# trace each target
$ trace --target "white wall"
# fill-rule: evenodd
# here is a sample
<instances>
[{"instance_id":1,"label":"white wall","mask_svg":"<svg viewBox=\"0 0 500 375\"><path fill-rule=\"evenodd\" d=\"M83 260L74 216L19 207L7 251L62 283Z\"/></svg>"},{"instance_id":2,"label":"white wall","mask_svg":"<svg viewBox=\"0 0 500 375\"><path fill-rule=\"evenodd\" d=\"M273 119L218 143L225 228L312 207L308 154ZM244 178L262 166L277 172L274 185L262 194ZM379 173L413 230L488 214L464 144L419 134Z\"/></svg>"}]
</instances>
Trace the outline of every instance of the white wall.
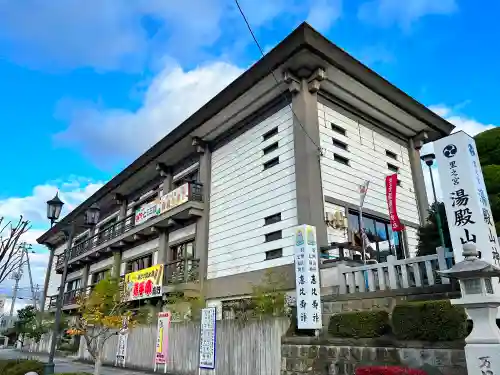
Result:
<instances>
[{"instance_id":1,"label":"white wall","mask_svg":"<svg viewBox=\"0 0 500 375\"><path fill-rule=\"evenodd\" d=\"M78 270L70 273L68 273L67 278L66 280L69 281L74 280L80 278L83 274L83 268L82 268Z\"/></svg>"},{"instance_id":2,"label":"white wall","mask_svg":"<svg viewBox=\"0 0 500 375\"><path fill-rule=\"evenodd\" d=\"M408 249L410 257L415 257L417 252L418 238L418 231L416 228L406 227L407 238L408 244Z\"/></svg>"},{"instance_id":3,"label":"white wall","mask_svg":"<svg viewBox=\"0 0 500 375\"><path fill-rule=\"evenodd\" d=\"M294 152L293 145L293 120L290 108L285 107L217 150L212 153L212 165L207 278L214 278L293 263L293 229L297 224ZM282 248L283 257L265 261L265 251ZM265 234L282 229L282 239L265 243ZM281 213L281 221L264 227L264 218L277 213ZM279 155L279 164L265 171L262 164ZM263 149L278 140L279 148L264 156ZM278 134L263 142L263 134L278 126Z\"/></svg>"},{"instance_id":4,"label":"white wall","mask_svg":"<svg viewBox=\"0 0 500 375\"><path fill-rule=\"evenodd\" d=\"M169 243L175 242L181 240L186 237L194 235L196 231L196 225L197 224L193 223L177 230L170 232L168 236Z\"/></svg>"},{"instance_id":5,"label":"white wall","mask_svg":"<svg viewBox=\"0 0 500 375\"><path fill-rule=\"evenodd\" d=\"M408 151L406 142L398 139L373 126L372 128L357 122L337 112L329 106L318 103L318 116L320 131L320 142L325 154L321 159L321 167L323 194L357 206L359 202L359 185L366 180L370 180L369 189L365 199L364 207L381 214L382 218L388 214L385 185L385 176L395 173L388 169L387 163L393 164L399 168L399 177L402 185L397 187L397 207L399 217L418 226L419 222L418 211L414 190ZM410 253L415 253L414 228L408 228L409 247ZM334 153L349 159L349 165L345 165L334 160ZM347 151L334 145L332 138L347 144ZM345 129L346 135L342 135L332 129L332 123ZM386 149L398 155L396 160L386 155ZM324 211L328 211L326 203Z\"/></svg>"},{"instance_id":6,"label":"white wall","mask_svg":"<svg viewBox=\"0 0 500 375\"><path fill-rule=\"evenodd\" d=\"M67 243L65 243L56 248L54 251L53 263L50 270L50 276L48 288L47 292L47 296L50 296L58 294L58 288L61 282L61 275L56 273L56 268L57 256L62 254L67 248Z\"/></svg>"}]
</instances>

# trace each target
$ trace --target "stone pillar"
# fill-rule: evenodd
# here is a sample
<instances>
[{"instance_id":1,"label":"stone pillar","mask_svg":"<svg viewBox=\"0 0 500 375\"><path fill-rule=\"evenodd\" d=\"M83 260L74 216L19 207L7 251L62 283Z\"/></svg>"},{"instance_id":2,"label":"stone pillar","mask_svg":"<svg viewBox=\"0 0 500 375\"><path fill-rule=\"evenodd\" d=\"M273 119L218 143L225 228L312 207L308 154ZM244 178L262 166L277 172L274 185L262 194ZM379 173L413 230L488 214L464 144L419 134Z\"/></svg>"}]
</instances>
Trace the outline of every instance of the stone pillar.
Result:
<instances>
[{"instance_id":1,"label":"stone pillar","mask_svg":"<svg viewBox=\"0 0 500 375\"><path fill-rule=\"evenodd\" d=\"M52 271L54 260L54 254L55 248L51 247L52 246L46 245L49 250L49 259L44 284L43 294L41 306L41 312L44 312L46 303L48 287L49 287L50 280L50 276Z\"/></svg>"},{"instance_id":2,"label":"stone pillar","mask_svg":"<svg viewBox=\"0 0 500 375\"><path fill-rule=\"evenodd\" d=\"M289 89L292 93L292 107L295 115L293 121L296 189L298 224L308 224L316 227L318 247L328 245L327 228L325 223L324 202L322 187L320 162L321 157L317 97L320 81L324 79L324 71L320 69L306 77L295 77L290 74L285 74L285 80L289 85Z\"/></svg>"},{"instance_id":3,"label":"stone pillar","mask_svg":"<svg viewBox=\"0 0 500 375\"><path fill-rule=\"evenodd\" d=\"M408 148L411 171L415 194L417 202L417 207L419 215L420 224L422 225L426 222L429 208L429 204L426 189L424 176L420 158L419 148L416 148L416 143L420 143L422 141L418 140L410 139Z\"/></svg>"},{"instance_id":4,"label":"stone pillar","mask_svg":"<svg viewBox=\"0 0 500 375\"><path fill-rule=\"evenodd\" d=\"M117 249L113 251L113 258L112 277L115 278L119 278L120 276L121 267L122 259L122 255L121 250Z\"/></svg>"},{"instance_id":5,"label":"stone pillar","mask_svg":"<svg viewBox=\"0 0 500 375\"><path fill-rule=\"evenodd\" d=\"M88 284L89 273L90 269L90 265L88 264L87 264L83 267L82 274L82 279L81 288L83 289L87 288Z\"/></svg>"},{"instance_id":6,"label":"stone pillar","mask_svg":"<svg viewBox=\"0 0 500 375\"><path fill-rule=\"evenodd\" d=\"M203 216L199 218L196 224L196 228L195 247L196 257L200 260L199 265L200 292L204 295L204 286L207 272L208 254L209 224L210 191L211 179L211 151L209 145L199 140L193 140L193 145L195 146L200 157L199 162L199 178L202 185L202 192L204 205Z\"/></svg>"}]
</instances>

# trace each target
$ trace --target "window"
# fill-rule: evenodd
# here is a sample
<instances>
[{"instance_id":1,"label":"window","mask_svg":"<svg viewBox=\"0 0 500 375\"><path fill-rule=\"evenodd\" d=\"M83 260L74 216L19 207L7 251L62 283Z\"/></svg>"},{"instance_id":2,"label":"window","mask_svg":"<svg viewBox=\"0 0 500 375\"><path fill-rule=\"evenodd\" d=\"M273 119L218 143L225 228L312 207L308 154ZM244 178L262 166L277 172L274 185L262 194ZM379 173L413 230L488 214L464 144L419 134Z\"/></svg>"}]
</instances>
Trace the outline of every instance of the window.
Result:
<instances>
[{"instance_id":1,"label":"window","mask_svg":"<svg viewBox=\"0 0 500 375\"><path fill-rule=\"evenodd\" d=\"M401 187L402 185L401 181L399 178L397 181L397 186Z\"/></svg>"},{"instance_id":2,"label":"window","mask_svg":"<svg viewBox=\"0 0 500 375\"><path fill-rule=\"evenodd\" d=\"M75 239L73 243L73 246L76 246L80 244L86 240L87 240L89 236L88 233L84 235L79 237L80 238Z\"/></svg>"},{"instance_id":3,"label":"window","mask_svg":"<svg viewBox=\"0 0 500 375\"><path fill-rule=\"evenodd\" d=\"M113 233L115 229L115 222L116 224L118 218L114 217L101 226L98 231L98 236L99 240L104 240L104 241L110 238L112 238Z\"/></svg>"},{"instance_id":4,"label":"window","mask_svg":"<svg viewBox=\"0 0 500 375\"><path fill-rule=\"evenodd\" d=\"M81 283L81 279L78 279L70 281L67 284L67 292L75 290L80 289Z\"/></svg>"},{"instance_id":5,"label":"window","mask_svg":"<svg viewBox=\"0 0 500 375\"><path fill-rule=\"evenodd\" d=\"M196 169L177 180L173 182L173 187L174 189L183 185L186 183L191 182L197 182L199 179L199 171L200 170Z\"/></svg>"},{"instance_id":6,"label":"window","mask_svg":"<svg viewBox=\"0 0 500 375\"><path fill-rule=\"evenodd\" d=\"M387 164L388 169L392 172L397 173L399 172L399 167L396 166L392 164L388 163Z\"/></svg>"},{"instance_id":7,"label":"window","mask_svg":"<svg viewBox=\"0 0 500 375\"><path fill-rule=\"evenodd\" d=\"M389 150L386 150L386 156L391 158L397 160L397 156L396 153L393 152Z\"/></svg>"},{"instance_id":8,"label":"window","mask_svg":"<svg viewBox=\"0 0 500 375\"><path fill-rule=\"evenodd\" d=\"M362 225L366 234L367 240L365 243L365 250L368 258L375 259L379 262L385 262L388 255L394 255L399 259L404 258L402 246L397 232L392 232L390 224L388 220L376 218L365 214L363 216ZM350 210L348 216L349 227L352 237L352 241L355 246L362 247L358 212Z\"/></svg>"},{"instance_id":9,"label":"window","mask_svg":"<svg viewBox=\"0 0 500 375\"><path fill-rule=\"evenodd\" d=\"M105 270L97 272L92 274L91 279L91 284L94 285L98 283L102 280L103 280L110 274L110 270L108 269L109 270Z\"/></svg>"},{"instance_id":10,"label":"window","mask_svg":"<svg viewBox=\"0 0 500 375\"><path fill-rule=\"evenodd\" d=\"M151 267L152 265L153 260L153 256L154 255L150 254L149 255L133 260L127 263L127 273L134 272Z\"/></svg>"},{"instance_id":11,"label":"window","mask_svg":"<svg viewBox=\"0 0 500 375\"><path fill-rule=\"evenodd\" d=\"M347 144L341 141L337 140L334 138L332 138L333 145L336 147L340 148L344 150L347 150L348 147Z\"/></svg>"},{"instance_id":12,"label":"window","mask_svg":"<svg viewBox=\"0 0 500 375\"><path fill-rule=\"evenodd\" d=\"M198 268L199 260L195 258L195 252L194 241L190 241L171 247L170 249L171 260L167 266L168 283L181 283L198 280Z\"/></svg>"},{"instance_id":13,"label":"window","mask_svg":"<svg viewBox=\"0 0 500 375\"><path fill-rule=\"evenodd\" d=\"M278 127L276 127L266 132L263 136L263 141L267 140L274 136L278 134Z\"/></svg>"},{"instance_id":14,"label":"window","mask_svg":"<svg viewBox=\"0 0 500 375\"><path fill-rule=\"evenodd\" d=\"M331 123L331 126L332 130L344 136L346 136L346 130L340 126L339 126L335 124Z\"/></svg>"},{"instance_id":15,"label":"window","mask_svg":"<svg viewBox=\"0 0 500 375\"><path fill-rule=\"evenodd\" d=\"M345 165L349 165L349 159L346 158L340 155L334 153L334 160Z\"/></svg>"},{"instance_id":16,"label":"window","mask_svg":"<svg viewBox=\"0 0 500 375\"><path fill-rule=\"evenodd\" d=\"M268 225L282 221L281 220L281 213L277 213L269 216L264 219L265 220L265 224L263 225Z\"/></svg>"},{"instance_id":17,"label":"window","mask_svg":"<svg viewBox=\"0 0 500 375\"><path fill-rule=\"evenodd\" d=\"M268 154L278 149L279 145L278 142L276 142L268 146L263 149L264 155Z\"/></svg>"},{"instance_id":18,"label":"window","mask_svg":"<svg viewBox=\"0 0 500 375\"><path fill-rule=\"evenodd\" d=\"M278 231L272 232L265 235L265 242L269 242L277 240L282 239L282 231L280 230Z\"/></svg>"},{"instance_id":19,"label":"window","mask_svg":"<svg viewBox=\"0 0 500 375\"><path fill-rule=\"evenodd\" d=\"M279 164L279 157L274 157L276 158L271 159L263 164L264 170L266 170L270 168Z\"/></svg>"},{"instance_id":20,"label":"window","mask_svg":"<svg viewBox=\"0 0 500 375\"><path fill-rule=\"evenodd\" d=\"M275 259L282 257L282 249L280 248L281 249L277 249L266 251L265 256L266 254L266 260L270 260Z\"/></svg>"}]
</instances>

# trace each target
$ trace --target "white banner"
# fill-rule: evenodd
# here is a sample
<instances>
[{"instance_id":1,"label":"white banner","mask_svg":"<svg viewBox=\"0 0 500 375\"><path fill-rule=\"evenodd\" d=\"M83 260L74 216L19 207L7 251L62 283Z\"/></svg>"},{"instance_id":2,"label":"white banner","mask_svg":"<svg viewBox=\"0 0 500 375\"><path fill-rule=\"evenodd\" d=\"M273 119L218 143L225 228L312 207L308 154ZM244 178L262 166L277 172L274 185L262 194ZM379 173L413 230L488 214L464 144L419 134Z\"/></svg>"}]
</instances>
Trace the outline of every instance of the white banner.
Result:
<instances>
[{"instance_id":1,"label":"white banner","mask_svg":"<svg viewBox=\"0 0 500 375\"><path fill-rule=\"evenodd\" d=\"M295 229L295 263L296 285L297 321L298 329L322 329L322 318L320 288L319 275L319 265L316 238L316 227L308 225L301 225Z\"/></svg>"},{"instance_id":2,"label":"white banner","mask_svg":"<svg viewBox=\"0 0 500 375\"><path fill-rule=\"evenodd\" d=\"M474 139L461 131L434 142L434 147L448 223L452 242L455 261L457 263L463 260L463 245L469 242L475 243L482 259L495 265L500 266L498 239L480 164Z\"/></svg>"},{"instance_id":3,"label":"white banner","mask_svg":"<svg viewBox=\"0 0 500 375\"><path fill-rule=\"evenodd\" d=\"M159 312L158 315L157 338L155 354L154 371L157 371L158 365L163 364L164 368L164 372L165 374L167 369L168 351L169 331L171 320L171 312Z\"/></svg>"},{"instance_id":4,"label":"white banner","mask_svg":"<svg viewBox=\"0 0 500 375\"><path fill-rule=\"evenodd\" d=\"M122 327L118 334L118 340L117 349L116 353L115 366L120 366L125 367L127 351L128 334L128 317L123 318Z\"/></svg>"},{"instance_id":5,"label":"white banner","mask_svg":"<svg viewBox=\"0 0 500 375\"><path fill-rule=\"evenodd\" d=\"M216 353L216 315L217 317L216 307L208 307L203 309L202 310L201 318L200 339L199 367L203 369L215 369Z\"/></svg>"}]
</instances>

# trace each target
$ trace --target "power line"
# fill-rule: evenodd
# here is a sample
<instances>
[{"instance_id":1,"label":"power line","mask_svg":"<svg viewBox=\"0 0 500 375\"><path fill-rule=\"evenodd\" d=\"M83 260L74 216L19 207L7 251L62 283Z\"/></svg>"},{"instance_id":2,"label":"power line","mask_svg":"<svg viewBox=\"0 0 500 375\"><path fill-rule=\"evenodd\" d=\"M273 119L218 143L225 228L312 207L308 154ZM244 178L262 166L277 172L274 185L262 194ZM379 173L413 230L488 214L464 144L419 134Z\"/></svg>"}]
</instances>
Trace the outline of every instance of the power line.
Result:
<instances>
[{"instance_id":1,"label":"power line","mask_svg":"<svg viewBox=\"0 0 500 375\"><path fill-rule=\"evenodd\" d=\"M246 16L243 11L242 7L240 5L238 0L234 0L239 11L251 35L261 54L263 58L265 55L264 51L261 46L257 39L255 34L252 29ZM293 115L298 122L301 128L306 135L309 139L317 148L320 153L320 156L324 156L321 148L311 137L308 133L303 125L300 120L294 112L291 104L288 104L291 110ZM271 68L271 73L275 80L278 85L280 83L275 74Z\"/></svg>"}]
</instances>

